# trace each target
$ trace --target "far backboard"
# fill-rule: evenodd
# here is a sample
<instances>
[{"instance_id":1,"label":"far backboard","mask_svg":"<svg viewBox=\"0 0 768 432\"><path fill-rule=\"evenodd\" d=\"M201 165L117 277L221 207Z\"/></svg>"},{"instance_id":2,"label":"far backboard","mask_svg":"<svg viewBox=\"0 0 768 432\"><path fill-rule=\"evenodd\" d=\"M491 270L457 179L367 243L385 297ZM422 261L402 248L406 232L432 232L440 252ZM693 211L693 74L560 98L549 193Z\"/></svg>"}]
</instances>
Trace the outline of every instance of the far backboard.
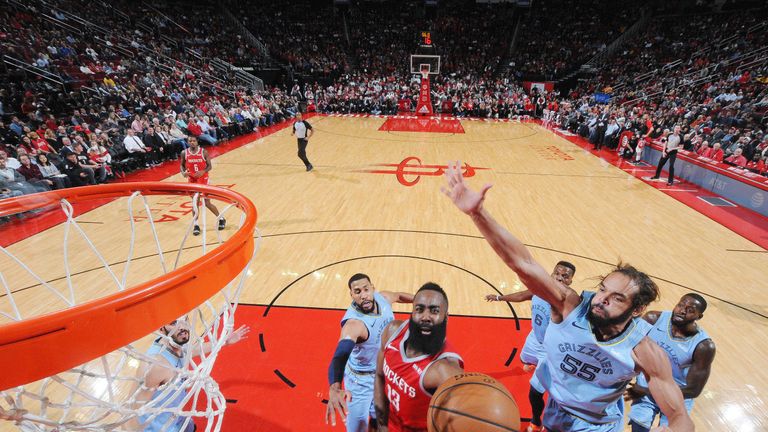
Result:
<instances>
[{"instance_id":1,"label":"far backboard","mask_svg":"<svg viewBox=\"0 0 768 432\"><path fill-rule=\"evenodd\" d=\"M412 54L410 57L410 74L420 74L422 70L427 70L430 75L436 75L440 73L441 61L441 57L438 55L430 55Z\"/></svg>"}]
</instances>

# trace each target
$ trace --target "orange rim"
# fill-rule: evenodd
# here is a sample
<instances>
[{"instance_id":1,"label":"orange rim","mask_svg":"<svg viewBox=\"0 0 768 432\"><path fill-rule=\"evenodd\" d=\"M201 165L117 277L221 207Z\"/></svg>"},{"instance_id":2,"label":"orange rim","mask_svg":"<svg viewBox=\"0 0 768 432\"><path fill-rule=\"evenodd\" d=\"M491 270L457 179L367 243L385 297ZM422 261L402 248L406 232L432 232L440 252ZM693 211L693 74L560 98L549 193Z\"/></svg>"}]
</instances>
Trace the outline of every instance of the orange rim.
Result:
<instances>
[{"instance_id":1,"label":"orange rim","mask_svg":"<svg viewBox=\"0 0 768 432\"><path fill-rule=\"evenodd\" d=\"M144 195L192 195L199 192L207 197L233 203L246 214L245 220L239 230L225 242L196 260L164 275L117 293L74 306L60 311L0 326L0 378L0 391L35 381L67 370L104 355L143 337L198 306L221 290L245 268L253 256L254 248L253 234L258 214L253 203L241 194L231 190L196 184L155 182L136 182L74 188L18 197L13 199L0 200L0 216L42 208L66 199L71 203L100 199L111 199L129 196L138 190Z\"/></svg>"}]
</instances>

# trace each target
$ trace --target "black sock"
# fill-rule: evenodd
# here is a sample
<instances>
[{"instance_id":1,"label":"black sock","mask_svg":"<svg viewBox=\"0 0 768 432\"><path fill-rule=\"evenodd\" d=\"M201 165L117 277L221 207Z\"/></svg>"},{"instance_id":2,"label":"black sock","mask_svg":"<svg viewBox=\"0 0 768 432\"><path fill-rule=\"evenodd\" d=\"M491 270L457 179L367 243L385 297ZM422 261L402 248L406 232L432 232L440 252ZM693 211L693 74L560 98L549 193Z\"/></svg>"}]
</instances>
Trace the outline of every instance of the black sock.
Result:
<instances>
[{"instance_id":1,"label":"black sock","mask_svg":"<svg viewBox=\"0 0 768 432\"><path fill-rule=\"evenodd\" d=\"M631 426L631 432L648 432L651 430L650 429L638 424L630 419L629 423Z\"/></svg>"},{"instance_id":2,"label":"black sock","mask_svg":"<svg viewBox=\"0 0 768 432\"><path fill-rule=\"evenodd\" d=\"M542 426L541 417L544 410L544 395L536 390L532 387L530 387L529 394L529 401L531 405L532 409L532 414L531 423L537 426Z\"/></svg>"}]
</instances>

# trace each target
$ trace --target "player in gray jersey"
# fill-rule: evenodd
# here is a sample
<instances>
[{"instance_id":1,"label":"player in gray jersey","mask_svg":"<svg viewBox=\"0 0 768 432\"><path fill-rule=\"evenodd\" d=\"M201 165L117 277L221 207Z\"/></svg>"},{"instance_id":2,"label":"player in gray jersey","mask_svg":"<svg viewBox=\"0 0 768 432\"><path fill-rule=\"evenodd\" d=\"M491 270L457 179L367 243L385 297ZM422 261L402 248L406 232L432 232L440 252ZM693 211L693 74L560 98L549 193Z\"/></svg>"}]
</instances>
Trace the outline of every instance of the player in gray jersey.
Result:
<instances>
[{"instance_id":1,"label":"player in gray jersey","mask_svg":"<svg viewBox=\"0 0 768 432\"><path fill-rule=\"evenodd\" d=\"M550 432L618 432L623 430L623 393L633 378L642 372L648 379L650 392L669 421L670 426L656 429L660 431L690 432L696 430L685 408L681 391L674 381L669 360L664 351L646 336L652 327L640 317L648 305L658 297L658 288L648 275L628 265L619 265L599 282L597 292L585 292L581 295L572 289L556 282L534 258L524 244L494 220L482 204L491 185L487 184L479 192L468 189L461 174L460 163L450 163L446 174L447 186L441 189L463 213L468 215L493 249L518 276L523 284L535 295L540 297L552 306L551 322L545 335L544 346L546 353L545 362L537 368L536 375L550 394L542 425Z\"/></svg>"},{"instance_id":2,"label":"player in gray jersey","mask_svg":"<svg viewBox=\"0 0 768 432\"><path fill-rule=\"evenodd\" d=\"M389 323L394 320L391 303L412 303L414 296L410 293L381 291L377 292L369 277L363 273L358 273L349 278L348 285L352 302L341 321L341 335L328 369L329 391L329 398L326 410L325 421L335 426L337 412L345 423L348 432L366 432L371 427L375 428L375 411L373 403L375 374L382 333ZM344 388L340 385L344 381Z\"/></svg>"},{"instance_id":3,"label":"player in gray jersey","mask_svg":"<svg viewBox=\"0 0 768 432\"><path fill-rule=\"evenodd\" d=\"M487 301L499 301L518 302L531 301L531 314L532 328L520 353L520 358L524 365L524 371L533 370L542 361L545 354L542 343L550 321L551 309L550 305L540 298L533 295L528 289L510 294L502 295L496 295L490 294L485 297ZM542 430L541 416L544 410L544 388L535 376L530 379L529 400L532 410L531 420L526 432L538 432ZM576 269L572 263L565 261L561 261L556 264L551 276L557 281L567 286L571 285Z\"/></svg>"},{"instance_id":4,"label":"player in gray jersey","mask_svg":"<svg viewBox=\"0 0 768 432\"><path fill-rule=\"evenodd\" d=\"M189 366L187 357L195 357L210 353L213 344L209 341L189 347L191 324L185 319L178 319L160 328L159 334L163 335L154 341L147 351L147 355L155 359L150 362L143 362L137 371L136 387L133 391L136 395L136 410L146 407L161 411L157 413L142 414L131 420L129 430L141 430L145 432L192 432L196 427L191 417L172 413L172 407L182 412L187 394L185 386L175 390L166 387L179 384L174 382L178 373ZM224 345L234 344L246 338L250 328L244 325L229 334Z\"/></svg>"},{"instance_id":5,"label":"player in gray jersey","mask_svg":"<svg viewBox=\"0 0 768 432\"><path fill-rule=\"evenodd\" d=\"M689 414L693 406L693 400L700 395L709 377L716 350L715 345L706 332L697 324L707 307L707 301L697 293L688 293L683 296L672 311L648 311L643 318L654 326L648 336L665 350L670 359L674 379L682 390L686 408ZM627 398L633 400L629 417L633 432L648 432L656 417L660 415L660 425L668 424L666 417L661 413L658 405L649 393L647 380L641 375L637 377L637 382L628 388Z\"/></svg>"}]
</instances>

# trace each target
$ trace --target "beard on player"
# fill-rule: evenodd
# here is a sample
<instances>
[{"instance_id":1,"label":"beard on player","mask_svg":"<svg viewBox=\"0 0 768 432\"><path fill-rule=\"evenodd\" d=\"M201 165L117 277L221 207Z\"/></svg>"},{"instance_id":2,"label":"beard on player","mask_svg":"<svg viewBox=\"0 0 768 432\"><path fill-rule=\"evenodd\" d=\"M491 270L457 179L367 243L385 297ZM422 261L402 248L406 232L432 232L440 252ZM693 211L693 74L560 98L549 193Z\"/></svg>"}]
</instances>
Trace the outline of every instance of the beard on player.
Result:
<instances>
[{"instance_id":1,"label":"beard on player","mask_svg":"<svg viewBox=\"0 0 768 432\"><path fill-rule=\"evenodd\" d=\"M631 317L634 311L633 307L629 307L626 311L615 317L608 316L605 307L601 304L595 304L590 307L587 315L587 319L593 326L595 328L599 329L627 322ZM598 316L595 311L599 309L604 316Z\"/></svg>"},{"instance_id":2,"label":"beard on player","mask_svg":"<svg viewBox=\"0 0 768 432\"><path fill-rule=\"evenodd\" d=\"M371 299L372 300L365 299L367 300L364 300L360 303L353 302L356 308L361 312L365 314L369 314L374 312L375 308L375 304L373 300Z\"/></svg>"},{"instance_id":3,"label":"beard on player","mask_svg":"<svg viewBox=\"0 0 768 432\"><path fill-rule=\"evenodd\" d=\"M184 322L179 322L176 329L170 334L171 341L172 339L172 344L178 347L182 347L189 342L190 336L189 326Z\"/></svg>"},{"instance_id":4,"label":"beard on player","mask_svg":"<svg viewBox=\"0 0 768 432\"><path fill-rule=\"evenodd\" d=\"M440 351L444 346L447 330L447 317L440 323L436 324L418 323L411 318L409 321L409 335L407 343L413 348L428 355L432 355Z\"/></svg>"}]
</instances>

